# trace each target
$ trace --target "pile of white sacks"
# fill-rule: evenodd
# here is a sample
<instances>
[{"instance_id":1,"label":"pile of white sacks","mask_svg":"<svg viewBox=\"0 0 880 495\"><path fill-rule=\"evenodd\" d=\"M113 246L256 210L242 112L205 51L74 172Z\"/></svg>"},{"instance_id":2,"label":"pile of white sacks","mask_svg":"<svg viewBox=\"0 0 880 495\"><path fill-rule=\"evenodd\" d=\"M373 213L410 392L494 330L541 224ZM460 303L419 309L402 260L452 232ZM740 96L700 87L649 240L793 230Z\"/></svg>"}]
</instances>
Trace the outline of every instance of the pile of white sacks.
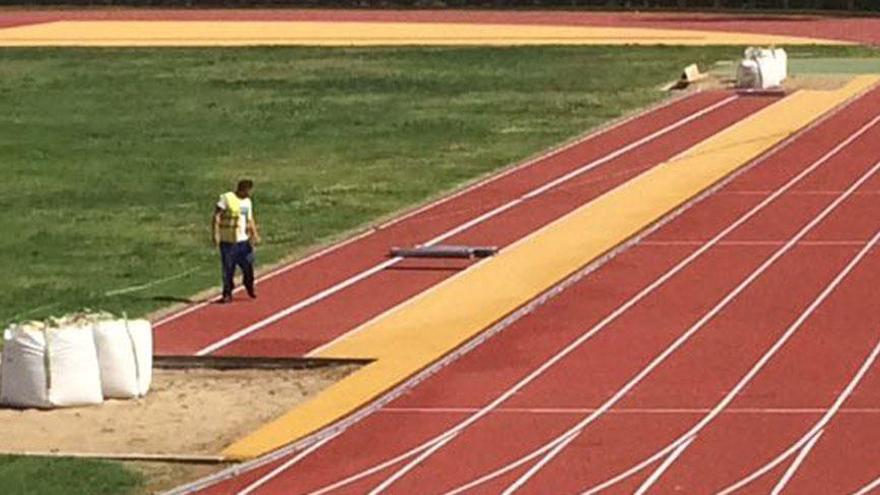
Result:
<instances>
[{"instance_id":1,"label":"pile of white sacks","mask_svg":"<svg viewBox=\"0 0 880 495\"><path fill-rule=\"evenodd\" d=\"M744 57L737 69L736 81L739 88L758 89L779 88L787 76L787 54L782 48L758 48L750 47L745 50Z\"/></svg>"},{"instance_id":2,"label":"pile of white sacks","mask_svg":"<svg viewBox=\"0 0 880 495\"><path fill-rule=\"evenodd\" d=\"M0 362L0 405L31 408L47 408L101 404L105 398L131 399L143 396L148 392L152 378L152 329L149 321L120 319L108 314L83 313L49 320L12 325L3 334L4 345Z\"/></svg>"}]
</instances>

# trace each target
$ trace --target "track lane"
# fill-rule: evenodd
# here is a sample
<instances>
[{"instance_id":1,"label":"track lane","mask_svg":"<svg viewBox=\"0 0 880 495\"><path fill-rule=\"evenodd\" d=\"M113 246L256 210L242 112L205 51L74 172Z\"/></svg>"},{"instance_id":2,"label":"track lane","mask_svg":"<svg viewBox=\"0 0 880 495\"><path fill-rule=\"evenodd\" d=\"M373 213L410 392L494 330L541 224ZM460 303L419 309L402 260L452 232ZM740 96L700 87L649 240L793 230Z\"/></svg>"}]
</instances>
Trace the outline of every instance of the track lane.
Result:
<instances>
[{"instance_id":1,"label":"track lane","mask_svg":"<svg viewBox=\"0 0 880 495\"><path fill-rule=\"evenodd\" d=\"M880 337L876 323L864 317L871 312L880 293L877 276L880 265L880 251L870 254L804 326L748 388L731 404L731 408L788 409L827 410L854 376ZM802 414L793 413L752 417L726 415L704 431L693 446L656 486L655 492L664 493L676 486L693 493L716 492L760 468L796 442L815 425L822 415L816 413ZM857 412L862 409L848 401L843 405L854 412L834 415L832 422L853 420L850 416L877 421L880 417L875 413ZM792 481L801 477L804 469L812 464L812 450L804 466L797 470ZM846 484L830 484L836 488L822 493L845 493ZM863 463L860 468L869 475L877 463ZM828 439L824 434L813 450L819 449ZM774 482L779 479L775 472L767 475ZM880 216L874 216L875 227L880 227ZM781 465L789 465L793 459L791 454ZM747 485L744 493L754 491L755 487ZM859 383L857 390L865 387L868 383ZM795 490L790 493L805 493Z\"/></svg>"},{"instance_id":2,"label":"track lane","mask_svg":"<svg viewBox=\"0 0 880 495\"><path fill-rule=\"evenodd\" d=\"M259 283L260 299L242 304L196 306L194 311L181 313L158 320L156 327L156 346L158 354L191 354L225 336L278 312L296 301L304 299L386 260L387 248L392 245L422 242L503 204L610 152L671 124L701 109L721 101L730 95L718 92L699 93L629 120L587 137L583 141L495 177L470 189L392 222L351 242L341 244L290 269L283 269Z\"/></svg>"}]
</instances>

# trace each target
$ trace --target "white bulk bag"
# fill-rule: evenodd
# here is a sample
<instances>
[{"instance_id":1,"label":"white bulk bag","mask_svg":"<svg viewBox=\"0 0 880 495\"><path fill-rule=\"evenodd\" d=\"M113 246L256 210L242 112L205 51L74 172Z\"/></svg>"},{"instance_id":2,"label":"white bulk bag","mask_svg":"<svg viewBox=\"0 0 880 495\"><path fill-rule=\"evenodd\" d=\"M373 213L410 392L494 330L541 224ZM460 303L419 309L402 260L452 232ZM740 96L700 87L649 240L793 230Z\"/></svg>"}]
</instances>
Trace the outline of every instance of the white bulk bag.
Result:
<instances>
[{"instance_id":1,"label":"white bulk bag","mask_svg":"<svg viewBox=\"0 0 880 495\"><path fill-rule=\"evenodd\" d=\"M783 49L779 48L768 49L749 47L744 51L744 59L738 68L737 77L737 85L740 87L752 87L764 89L768 88L779 87L787 77L787 54ZM741 78L740 74L745 74L753 70L749 61L753 61L757 67L757 77L751 85L751 79L740 84Z\"/></svg>"},{"instance_id":2,"label":"white bulk bag","mask_svg":"<svg viewBox=\"0 0 880 495\"><path fill-rule=\"evenodd\" d=\"M784 81L787 77L787 54L784 49L780 48L773 49L773 55L776 61L779 73L780 81Z\"/></svg>"},{"instance_id":3,"label":"white bulk bag","mask_svg":"<svg viewBox=\"0 0 880 495\"><path fill-rule=\"evenodd\" d=\"M755 59L758 65L758 69L760 76L760 83L759 87L763 89L777 87L781 85L782 81L781 77L782 75L776 60L772 55L766 56L766 53L762 53L762 55Z\"/></svg>"},{"instance_id":4,"label":"white bulk bag","mask_svg":"<svg viewBox=\"0 0 880 495\"><path fill-rule=\"evenodd\" d=\"M94 338L99 360L103 394L107 398L132 398L146 395L151 385L152 373L152 327L148 320L104 320L94 323Z\"/></svg>"},{"instance_id":5,"label":"white bulk bag","mask_svg":"<svg viewBox=\"0 0 880 495\"><path fill-rule=\"evenodd\" d=\"M0 364L2 377L0 384L0 404L21 407L45 408L100 404L103 400L98 362L91 324L56 328L41 328L33 326L20 326L12 327L4 332L4 347Z\"/></svg>"},{"instance_id":6,"label":"white bulk bag","mask_svg":"<svg viewBox=\"0 0 880 495\"><path fill-rule=\"evenodd\" d=\"M760 76L757 62L749 59L742 60L737 68L736 81L736 86L739 88L756 88L760 86Z\"/></svg>"}]
</instances>

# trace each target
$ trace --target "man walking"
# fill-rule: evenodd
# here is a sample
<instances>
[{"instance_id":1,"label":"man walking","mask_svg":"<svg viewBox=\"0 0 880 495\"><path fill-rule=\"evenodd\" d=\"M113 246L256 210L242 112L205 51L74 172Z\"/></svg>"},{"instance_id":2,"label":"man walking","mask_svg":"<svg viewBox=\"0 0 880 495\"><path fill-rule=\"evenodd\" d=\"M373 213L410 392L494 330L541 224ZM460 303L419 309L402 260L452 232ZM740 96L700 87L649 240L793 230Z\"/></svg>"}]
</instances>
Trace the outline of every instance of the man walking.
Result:
<instances>
[{"instance_id":1,"label":"man walking","mask_svg":"<svg viewBox=\"0 0 880 495\"><path fill-rule=\"evenodd\" d=\"M223 292L222 303L231 303L234 284L235 267L239 266L243 275L243 283L251 299L256 297L254 286L254 254L253 245L259 243L260 239L255 220L250 196L253 188L253 181L245 179L238 182L236 190L222 194L214 210L212 226L214 244L219 248L223 273Z\"/></svg>"}]
</instances>

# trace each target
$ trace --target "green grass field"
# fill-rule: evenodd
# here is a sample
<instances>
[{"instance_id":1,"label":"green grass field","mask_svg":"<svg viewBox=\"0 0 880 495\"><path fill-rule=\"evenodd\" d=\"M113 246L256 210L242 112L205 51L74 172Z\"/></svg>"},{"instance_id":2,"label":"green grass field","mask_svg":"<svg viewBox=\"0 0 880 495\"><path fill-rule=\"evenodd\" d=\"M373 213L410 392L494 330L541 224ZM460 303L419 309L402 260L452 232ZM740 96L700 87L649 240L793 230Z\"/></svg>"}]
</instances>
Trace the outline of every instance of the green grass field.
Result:
<instances>
[{"instance_id":1,"label":"green grass field","mask_svg":"<svg viewBox=\"0 0 880 495\"><path fill-rule=\"evenodd\" d=\"M142 315L219 284L218 258L209 241L209 218L217 196L242 176L256 180L255 207L267 243L258 252L263 266L336 239L395 212L427 200L577 134L665 97L657 88L672 79L686 64L737 58L738 48L553 47L549 48L363 49L0 49L0 155L6 191L1 195L0 244L4 291L0 291L0 323L59 314L85 307ZM0 457L0 493L124 493L141 483L117 464L58 460L30 460ZM790 56L876 57L878 53L864 48L812 48L793 49Z\"/></svg>"},{"instance_id":2,"label":"green grass field","mask_svg":"<svg viewBox=\"0 0 880 495\"><path fill-rule=\"evenodd\" d=\"M140 475L124 469L120 464L100 461L57 458L29 458L6 456L0 456L0 493L7 495L17 494L44 495L113 495L130 493L144 483Z\"/></svg>"}]
</instances>

